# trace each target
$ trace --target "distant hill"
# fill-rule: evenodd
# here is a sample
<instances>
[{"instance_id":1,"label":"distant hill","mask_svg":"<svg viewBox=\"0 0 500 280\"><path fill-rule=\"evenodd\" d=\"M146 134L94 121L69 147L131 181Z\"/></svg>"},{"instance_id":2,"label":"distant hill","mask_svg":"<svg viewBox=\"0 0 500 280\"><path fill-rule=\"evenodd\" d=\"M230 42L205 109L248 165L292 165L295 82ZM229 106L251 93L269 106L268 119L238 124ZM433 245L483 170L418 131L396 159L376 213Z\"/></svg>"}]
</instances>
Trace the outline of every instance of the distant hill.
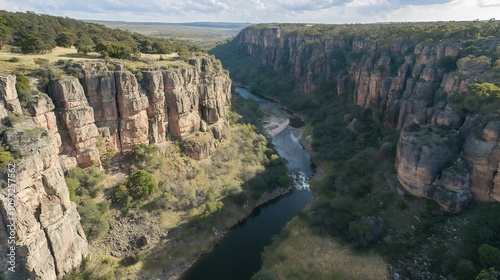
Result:
<instances>
[{"instance_id":1,"label":"distant hill","mask_svg":"<svg viewBox=\"0 0 500 280\"><path fill-rule=\"evenodd\" d=\"M250 23L213 22L198 22L176 23L148 22L136 22L114 21L86 20L86 22L100 24L112 28L116 28L159 38L165 38L182 42L186 44L193 44L205 49L209 49L234 37L243 29L249 26Z\"/></svg>"},{"instance_id":2,"label":"distant hill","mask_svg":"<svg viewBox=\"0 0 500 280\"><path fill-rule=\"evenodd\" d=\"M191 22L177 23L155 22L136 22L116 21L94 20L83 20L90 23L95 23L104 25L108 26L115 25L123 25L136 26L140 25L153 26L164 26L179 27L186 26L204 28L229 29L234 29L239 31L251 25L251 23L224 22Z\"/></svg>"}]
</instances>

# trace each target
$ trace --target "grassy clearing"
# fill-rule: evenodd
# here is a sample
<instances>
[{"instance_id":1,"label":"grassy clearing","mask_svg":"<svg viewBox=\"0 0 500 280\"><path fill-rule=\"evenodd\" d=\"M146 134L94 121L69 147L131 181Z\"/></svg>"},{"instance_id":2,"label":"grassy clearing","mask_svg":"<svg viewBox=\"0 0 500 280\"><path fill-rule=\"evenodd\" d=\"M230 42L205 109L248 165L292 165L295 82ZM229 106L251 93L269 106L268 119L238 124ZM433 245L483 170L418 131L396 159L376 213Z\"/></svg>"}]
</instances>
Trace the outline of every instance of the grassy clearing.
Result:
<instances>
[{"instance_id":1,"label":"grassy clearing","mask_svg":"<svg viewBox=\"0 0 500 280\"><path fill-rule=\"evenodd\" d=\"M5 46L0 52L0 69L0 73L10 73L17 71L29 72L37 69L40 67L35 62L36 59L47 59L51 63L61 59L67 60L72 59L76 61L80 61L99 60L103 58L97 53L89 53L88 55L78 54L75 48L67 48L57 47L49 53L41 54L30 54L12 53L10 46Z\"/></svg>"},{"instance_id":2,"label":"grassy clearing","mask_svg":"<svg viewBox=\"0 0 500 280\"><path fill-rule=\"evenodd\" d=\"M12 73L16 71L27 73L37 70L40 66L34 62L40 59L46 59L51 64L59 60L88 61L101 61L105 59L99 53L90 53L86 55L78 53L74 47L68 48L58 47L54 48L51 52L43 54L29 54L13 53L10 46L4 46L0 51L0 73ZM141 54L141 60L136 61L115 59L106 59L109 61L114 61L123 62L128 69L140 69L146 67L178 67L187 65L184 61L180 59L176 53L160 55L158 54Z\"/></svg>"},{"instance_id":3,"label":"grassy clearing","mask_svg":"<svg viewBox=\"0 0 500 280\"><path fill-rule=\"evenodd\" d=\"M315 234L309 229L307 224L298 217L295 217L287 226L279 238L275 239L274 243L266 249L263 255L264 263L260 274L270 273L276 279L316 279L318 280L325 279L331 280L340 279L387 279L387 271L385 262L380 256L369 253L358 253L345 246L338 243L330 237L319 236Z\"/></svg>"}]
</instances>

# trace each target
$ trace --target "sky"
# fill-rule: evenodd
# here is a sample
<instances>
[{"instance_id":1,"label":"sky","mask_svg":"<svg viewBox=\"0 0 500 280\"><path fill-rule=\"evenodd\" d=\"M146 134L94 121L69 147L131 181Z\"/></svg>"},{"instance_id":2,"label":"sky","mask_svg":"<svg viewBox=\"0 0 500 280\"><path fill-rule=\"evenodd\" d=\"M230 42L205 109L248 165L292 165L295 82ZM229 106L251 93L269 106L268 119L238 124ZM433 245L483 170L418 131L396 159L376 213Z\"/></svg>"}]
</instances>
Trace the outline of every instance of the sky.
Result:
<instances>
[{"instance_id":1,"label":"sky","mask_svg":"<svg viewBox=\"0 0 500 280\"><path fill-rule=\"evenodd\" d=\"M32 11L38 13L69 17L78 19L147 22L199 22L203 21L220 22L247 22L256 23L263 22L342 23L400 22L413 21L486 20L500 16L500 0L315 0L166 0L42 0L0 0L0 9L10 11Z\"/></svg>"}]
</instances>

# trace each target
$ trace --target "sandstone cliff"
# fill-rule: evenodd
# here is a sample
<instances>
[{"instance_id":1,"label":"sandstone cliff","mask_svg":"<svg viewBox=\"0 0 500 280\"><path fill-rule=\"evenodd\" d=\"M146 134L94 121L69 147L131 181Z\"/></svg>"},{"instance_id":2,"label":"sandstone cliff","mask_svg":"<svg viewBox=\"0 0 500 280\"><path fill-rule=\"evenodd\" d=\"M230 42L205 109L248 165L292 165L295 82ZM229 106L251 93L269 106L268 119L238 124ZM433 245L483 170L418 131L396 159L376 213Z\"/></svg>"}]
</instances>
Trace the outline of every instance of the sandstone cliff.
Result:
<instances>
[{"instance_id":1,"label":"sandstone cliff","mask_svg":"<svg viewBox=\"0 0 500 280\"><path fill-rule=\"evenodd\" d=\"M478 106L473 100L460 105L466 110L458 111L447 102L454 94L467 92L471 83L489 81L495 74L490 60L479 54L494 52L499 44L494 38L481 41L473 50L463 51L470 44L460 39L445 39L421 42L394 36L389 39L370 36L361 37L343 35L342 31L330 31L327 25L308 32L307 25L279 25L273 26L252 26L242 31L231 44L233 53L242 57L250 57L259 64L267 66L288 77L307 94L326 86L333 87L338 94L348 94L357 105L370 109L375 120L383 122L392 129L399 130L411 125L436 137L427 137L417 133L402 132L398 145L396 168L399 180L406 189L413 194L435 200L446 209L453 212L461 210L472 198L483 201L498 201L499 179L496 174L500 164L497 149L500 142L496 136L499 130L493 115L485 118L464 115L464 111L471 112ZM461 158L461 174L450 173L453 159ZM443 138L434 132L444 127L450 134ZM456 147L446 148L446 139L455 139ZM423 139L431 141L423 145ZM475 138L471 135L481 135ZM470 127L473 122L477 125Z\"/></svg>"},{"instance_id":2,"label":"sandstone cliff","mask_svg":"<svg viewBox=\"0 0 500 280\"><path fill-rule=\"evenodd\" d=\"M36 92L24 109L20 104L15 87L15 75L0 75L0 120L8 124L2 134L2 144L17 154L15 160L17 183L15 191L15 209L9 202L9 188L1 188L0 199L1 277L7 279L52 279L61 278L77 266L88 253L88 245L75 204L70 201L68 190L64 177L64 172L75 166L86 167L94 165L100 166L104 153L121 154L129 152L138 144L157 144L174 139L181 140L187 154L199 160L209 157L217 145L224 137L230 103L231 82L227 75L212 57L205 56L193 58L185 68L171 69L143 69L141 82L129 71L109 70L104 63L81 63L75 66L82 70L83 78L68 77L50 82L47 93ZM7 254L10 218L16 216L15 230L17 234L15 273L8 271ZM7 175L3 169L0 174L5 179Z\"/></svg>"}]
</instances>

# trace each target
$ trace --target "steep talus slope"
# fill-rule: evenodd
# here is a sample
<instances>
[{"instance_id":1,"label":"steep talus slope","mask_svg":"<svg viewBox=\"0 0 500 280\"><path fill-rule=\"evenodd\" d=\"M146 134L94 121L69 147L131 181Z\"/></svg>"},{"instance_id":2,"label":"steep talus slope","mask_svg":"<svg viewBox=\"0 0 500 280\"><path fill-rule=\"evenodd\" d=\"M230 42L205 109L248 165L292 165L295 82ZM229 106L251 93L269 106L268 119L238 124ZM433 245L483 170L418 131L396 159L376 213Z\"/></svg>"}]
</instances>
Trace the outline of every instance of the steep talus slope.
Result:
<instances>
[{"instance_id":1,"label":"steep talus slope","mask_svg":"<svg viewBox=\"0 0 500 280\"><path fill-rule=\"evenodd\" d=\"M483 201L497 201L500 188L497 172L500 161L498 153L498 110L494 108L486 113L480 111L481 104L473 98L463 98L474 83L493 82L499 76L494 64L498 57L500 39L494 36L497 22L484 23L482 35L474 24L440 25L363 25L340 26L328 25L273 24L252 26L245 29L231 42L213 51L235 75L236 79L254 89L273 95L289 107L297 96L314 94L316 90L328 88L340 94L347 94L352 102L371 111L373 119L395 130L403 129L397 146L396 168L399 181L410 193L433 199L450 212L458 212L470 202L472 198ZM252 79L253 75L273 69L276 79ZM279 85L282 92L265 92L268 85ZM241 73L242 65L246 65L250 78Z\"/></svg>"},{"instance_id":2,"label":"steep talus slope","mask_svg":"<svg viewBox=\"0 0 500 280\"><path fill-rule=\"evenodd\" d=\"M2 135L3 145L8 146L11 152L15 151L15 173L17 180L15 192L15 209L9 202L9 188L3 188L0 193L0 211L2 220L0 224L1 248L1 277L12 279L52 279L61 278L77 266L88 253L88 245L75 204L70 201L68 188L64 179L64 172L75 166L86 167L94 165L100 166L103 158L116 154L120 156L130 151L138 144L160 144L171 138L182 140L185 145L186 154L198 159L208 158L226 133L228 112L230 104L231 80L213 57L200 56L189 61L189 65L175 69L143 69L141 82L130 72L122 70L121 65L114 66L117 70L108 69L105 63L82 63L74 65L83 71L83 78L67 77L52 81L48 87L47 94L39 92L28 102L23 113L15 86L16 78L12 75L0 75L0 119L8 124ZM16 216L15 229L17 236L16 274L8 272L7 253L10 218Z\"/></svg>"}]
</instances>

